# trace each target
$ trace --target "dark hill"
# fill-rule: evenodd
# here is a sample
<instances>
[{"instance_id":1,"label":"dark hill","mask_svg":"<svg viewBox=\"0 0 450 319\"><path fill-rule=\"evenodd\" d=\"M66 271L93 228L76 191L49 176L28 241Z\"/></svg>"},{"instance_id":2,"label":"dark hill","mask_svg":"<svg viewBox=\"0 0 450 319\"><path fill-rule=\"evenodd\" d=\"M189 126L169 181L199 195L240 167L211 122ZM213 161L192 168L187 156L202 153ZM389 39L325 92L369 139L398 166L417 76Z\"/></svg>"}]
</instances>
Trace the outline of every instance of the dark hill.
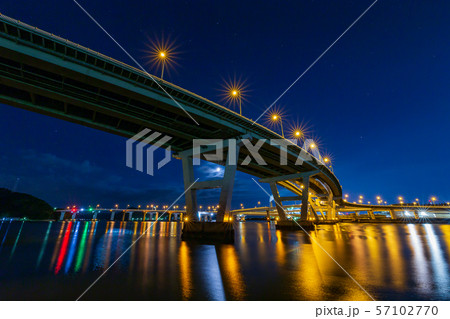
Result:
<instances>
[{"instance_id":1,"label":"dark hill","mask_svg":"<svg viewBox=\"0 0 450 319\"><path fill-rule=\"evenodd\" d=\"M52 217L53 209L48 203L29 194L13 192L7 189L0 188L0 218L7 217L26 217L30 219L49 219Z\"/></svg>"}]
</instances>

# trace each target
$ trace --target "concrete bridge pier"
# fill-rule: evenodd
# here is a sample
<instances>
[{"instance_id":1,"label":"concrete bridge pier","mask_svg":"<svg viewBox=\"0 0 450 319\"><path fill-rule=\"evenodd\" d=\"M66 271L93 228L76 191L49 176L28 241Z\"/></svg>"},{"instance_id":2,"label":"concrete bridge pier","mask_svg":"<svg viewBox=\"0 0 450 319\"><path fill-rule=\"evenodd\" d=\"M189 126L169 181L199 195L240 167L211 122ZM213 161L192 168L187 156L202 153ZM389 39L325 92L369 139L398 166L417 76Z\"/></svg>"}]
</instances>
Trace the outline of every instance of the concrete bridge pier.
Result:
<instances>
[{"instance_id":1,"label":"concrete bridge pier","mask_svg":"<svg viewBox=\"0 0 450 319\"><path fill-rule=\"evenodd\" d=\"M75 220L76 218L77 213L75 212L74 212L71 217L72 220Z\"/></svg>"},{"instance_id":2,"label":"concrete bridge pier","mask_svg":"<svg viewBox=\"0 0 450 319\"><path fill-rule=\"evenodd\" d=\"M63 221L64 220L65 214L67 212L64 211L60 213L60 219L58 220Z\"/></svg>"},{"instance_id":3,"label":"concrete bridge pier","mask_svg":"<svg viewBox=\"0 0 450 319\"><path fill-rule=\"evenodd\" d=\"M131 221L132 221L133 212L129 212L128 220Z\"/></svg>"},{"instance_id":4,"label":"concrete bridge pier","mask_svg":"<svg viewBox=\"0 0 450 319\"><path fill-rule=\"evenodd\" d=\"M317 214L317 210L319 211L323 220L329 219L329 216L324 214L324 210L321 208L320 204L320 200L317 198L313 200L311 200L311 207L317 207L313 209L316 211L316 216ZM317 218L318 220L318 215Z\"/></svg>"},{"instance_id":5,"label":"concrete bridge pier","mask_svg":"<svg viewBox=\"0 0 450 319\"><path fill-rule=\"evenodd\" d=\"M368 210L368 214L370 219L374 220L375 218L374 211L372 210Z\"/></svg>"},{"instance_id":6,"label":"concrete bridge pier","mask_svg":"<svg viewBox=\"0 0 450 319\"><path fill-rule=\"evenodd\" d=\"M92 219L95 220L97 219L97 216L98 212L94 212L93 215Z\"/></svg>"},{"instance_id":7,"label":"concrete bridge pier","mask_svg":"<svg viewBox=\"0 0 450 319\"><path fill-rule=\"evenodd\" d=\"M195 147L191 150L186 151L180 154L182 161L185 192L186 213L187 217L183 226L182 235L182 239L196 239L220 241L234 241L234 230L230 213L231 207L231 202L237 165L237 161L239 157L240 146L242 142L238 142L233 138L223 142L212 145L208 144L205 148ZM193 161L198 159L202 153L215 151L216 155L224 150L224 148L228 148L223 178L214 180L202 181L196 181L194 178ZM216 217L216 223L199 222L197 203L197 190L221 188L219 202L219 206ZM210 154L204 154L205 159L215 156Z\"/></svg>"},{"instance_id":8,"label":"concrete bridge pier","mask_svg":"<svg viewBox=\"0 0 450 319\"><path fill-rule=\"evenodd\" d=\"M330 214L329 219L333 220L337 218L336 209L336 203L334 199L333 200L333 195L331 192L328 198L328 205L330 208L329 210Z\"/></svg>"},{"instance_id":9,"label":"concrete bridge pier","mask_svg":"<svg viewBox=\"0 0 450 319\"><path fill-rule=\"evenodd\" d=\"M232 196L234 186L235 176L237 168L237 160L239 157L240 143L234 146L234 154L231 145L230 145L227 157L225 169L223 178L222 183L222 187L220 195L219 203L219 207L217 211L216 222L226 222L232 219L232 217L230 213Z\"/></svg>"},{"instance_id":10,"label":"concrete bridge pier","mask_svg":"<svg viewBox=\"0 0 450 319\"><path fill-rule=\"evenodd\" d=\"M310 177L306 176L302 178L303 189L302 190L301 212L301 216L300 221L307 221L308 219L309 198L309 187Z\"/></svg>"},{"instance_id":11,"label":"concrete bridge pier","mask_svg":"<svg viewBox=\"0 0 450 319\"><path fill-rule=\"evenodd\" d=\"M110 219L110 221L113 221L115 217L115 212L111 212Z\"/></svg>"},{"instance_id":12,"label":"concrete bridge pier","mask_svg":"<svg viewBox=\"0 0 450 319\"><path fill-rule=\"evenodd\" d=\"M183 182L184 180L185 195L186 211L188 218L192 221L198 221L197 201L196 194L196 190L192 188L194 183L195 183L193 165L193 160L192 156L186 155L182 156Z\"/></svg>"},{"instance_id":13,"label":"concrete bridge pier","mask_svg":"<svg viewBox=\"0 0 450 319\"><path fill-rule=\"evenodd\" d=\"M146 219L147 212L145 210L143 213L143 221L147 220Z\"/></svg>"},{"instance_id":14,"label":"concrete bridge pier","mask_svg":"<svg viewBox=\"0 0 450 319\"><path fill-rule=\"evenodd\" d=\"M270 185L273 196L276 203L276 207L279 219L276 224L276 229L302 229L298 227L299 223L303 229L314 229L314 223L308 219L311 213L317 221L318 217L311 204L311 212L309 209L310 205L309 186L311 176L315 175L319 171L308 171L310 172L299 173L260 179L260 182L269 183ZM301 200L301 216L299 221L295 222L291 220L288 220L287 215L282 204L283 201L291 201L294 200ZM291 189L294 193L301 194L301 196L295 195L297 196L280 197L277 186L277 183L285 182L291 180L301 180L303 185L297 189Z\"/></svg>"},{"instance_id":15,"label":"concrete bridge pier","mask_svg":"<svg viewBox=\"0 0 450 319\"><path fill-rule=\"evenodd\" d=\"M275 203L279 219L279 221L283 222L288 220L286 213L283 206L282 207L282 202L279 193L278 188L276 182L272 182L271 181L270 186Z\"/></svg>"},{"instance_id":16,"label":"concrete bridge pier","mask_svg":"<svg viewBox=\"0 0 450 319\"><path fill-rule=\"evenodd\" d=\"M317 222L319 219L318 215L312 204L311 204L309 208L310 208L309 216L315 220Z\"/></svg>"},{"instance_id":17,"label":"concrete bridge pier","mask_svg":"<svg viewBox=\"0 0 450 319\"><path fill-rule=\"evenodd\" d=\"M391 219L399 219L400 216L394 211L396 210L391 209L390 211L389 209L390 216L391 214Z\"/></svg>"}]
</instances>

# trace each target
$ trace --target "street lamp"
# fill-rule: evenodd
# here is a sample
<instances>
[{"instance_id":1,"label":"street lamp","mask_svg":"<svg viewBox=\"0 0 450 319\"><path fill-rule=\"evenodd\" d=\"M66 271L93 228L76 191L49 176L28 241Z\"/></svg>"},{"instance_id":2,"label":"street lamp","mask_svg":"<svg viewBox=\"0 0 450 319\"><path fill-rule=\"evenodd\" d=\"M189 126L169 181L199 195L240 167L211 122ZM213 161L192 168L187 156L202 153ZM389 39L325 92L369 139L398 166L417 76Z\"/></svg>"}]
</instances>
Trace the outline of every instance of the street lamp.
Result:
<instances>
[{"instance_id":1,"label":"street lamp","mask_svg":"<svg viewBox=\"0 0 450 319\"><path fill-rule=\"evenodd\" d=\"M159 59L160 59L162 64L161 79L163 79L165 63L167 55L168 54L164 51L161 51L159 54Z\"/></svg>"},{"instance_id":2,"label":"street lamp","mask_svg":"<svg viewBox=\"0 0 450 319\"><path fill-rule=\"evenodd\" d=\"M275 113L275 112L271 114L270 115L270 120L273 124L274 123L280 122L281 132L282 137L284 138L283 123L282 117L280 113Z\"/></svg>"},{"instance_id":3,"label":"street lamp","mask_svg":"<svg viewBox=\"0 0 450 319\"><path fill-rule=\"evenodd\" d=\"M239 89L235 88L229 92L229 93L231 100L237 100L239 104L239 114L242 115L242 100L241 91Z\"/></svg>"},{"instance_id":4,"label":"street lamp","mask_svg":"<svg viewBox=\"0 0 450 319\"><path fill-rule=\"evenodd\" d=\"M177 46L169 39L159 38L161 39L156 39L147 45L148 49L146 52L148 55L149 60L148 63L152 64L158 71L161 66L161 79L163 79L165 69L169 69L172 65L176 65L177 55Z\"/></svg>"},{"instance_id":5,"label":"street lamp","mask_svg":"<svg viewBox=\"0 0 450 319\"><path fill-rule=\"evenodd\" d=\"M220 88L221 94L221 99L228 103L229 103L233 106L237 104L239 105L239 114L242 115L242 100L246 98L247 86L243 80L234 78L224 82L221 89Z\"/></svg>"},{"instance_id":6,"label":"street lamp","mask_svg":"<svg viewBox=\"0 0 450 319\"><path fill-rule=\"evenodd\" d=\"M296 140L305 139L305 137L308 133L308 127L303 123L298 123L297 121L297 123L289 127L289 138Z\"/></svg>"}]
</instances>

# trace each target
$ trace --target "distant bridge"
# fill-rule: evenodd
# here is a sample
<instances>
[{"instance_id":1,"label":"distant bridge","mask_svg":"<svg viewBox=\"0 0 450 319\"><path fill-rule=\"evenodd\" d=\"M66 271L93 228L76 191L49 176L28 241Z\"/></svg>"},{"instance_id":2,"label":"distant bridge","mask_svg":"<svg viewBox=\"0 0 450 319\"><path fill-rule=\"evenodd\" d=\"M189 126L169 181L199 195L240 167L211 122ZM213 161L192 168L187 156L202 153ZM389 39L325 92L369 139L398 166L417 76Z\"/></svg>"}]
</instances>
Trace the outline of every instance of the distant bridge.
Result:
<instances>
[{"instance_id":1,"label":"distant bridge","mask_svg":"<svg viewBox=\"0 0 450 319\"><path fill-rule=\"evenodd\" d=\"M343 216L339 216L339 213L355 213L357 219L359 212L366 212L368 219L376 219L376 213L388 213L392 219L411 218L450 218L450 205L416 205L412 204L402 205L395 204L389 205L379 205L361 204L349 203L342 200L341 205L335 207L336 215L332 218L330 208L326 203L315 202L310 209L316 211L318 214L314 217L310 217L310 219L333 220L333 219L338 220L343 218ZM231 213L234 215L255 216L265 215L269 218L274 215L277 211L275 207L255 207L253 208L246 208L233 210ZM289 215L295 217L299 216L299 212L301 211L301 205L287 205L284 207Z\"/></svg>"},{"instance_id":2,"label":"distant bridge","mask_svg":"<svg viewBox=\"0 0 450 319\"><path fill-rule=\"evenodd\" d=\"M250 152L239 143L244 137L254 141L260 140L283 139L280 135L222 106L156 77L151 78L147 73L72 42L0 14L0 102L129 138L148 128L173 137L161 147L171 147L182 161L187 215L192 220L198 220L196 190L210 188L221 188L217 221L221 222L229 220L231 200L236 170L250 174L269 184L275 200L280 203L293 199L302 201L301 216L304 221L311 215L318 216L312 208L315 200L326 201L331 218L335 218L336 206L342 199L342 187L332 171L317 158L313 157L292 142L287 152L287 165L279 164L280 146L265 142L258 152L267 164L263 166L252 161L247 165L234 165L227 160L214 162L225 166L224 177L218 180L194 182L192 143L194 139L234 139L238 141L237 153L240 164ZM293 191L295 196L281 197L278 192L278 185ZM277 212L281 220L288 219L283 209L277 206ZM216 150L207 148L202 151L202 158ZM178 103L193 116L198 125L176 104ZM302 165L295 165L301 151L309 156L301 155ZM174 101L164 93L162 88L172 96ZM224 145L224 150L228 150L228 145Z\"/></svg>"}]
</instances>

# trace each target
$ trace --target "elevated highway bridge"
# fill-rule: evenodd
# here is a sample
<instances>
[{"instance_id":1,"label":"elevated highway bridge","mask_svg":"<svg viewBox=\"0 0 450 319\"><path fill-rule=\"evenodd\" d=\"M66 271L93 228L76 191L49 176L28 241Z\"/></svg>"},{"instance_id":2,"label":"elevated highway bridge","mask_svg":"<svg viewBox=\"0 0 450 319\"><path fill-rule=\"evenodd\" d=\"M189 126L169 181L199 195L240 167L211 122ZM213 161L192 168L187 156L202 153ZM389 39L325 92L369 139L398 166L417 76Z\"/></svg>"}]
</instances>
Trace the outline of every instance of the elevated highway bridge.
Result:
<instances>
[{"instance_id":1,"label":"elevated highway bridge","mask_svg":"<svg viewBox=\"0 0 450 319\"><path fill-rule=\"evenodd\" d=\"M450 218L450 205L417 205L413 204L401 205L397 204L387 205L379 205L357 204L343 201L335 208L336 212L335 216L331 216L330 206L325 203L319 203L315 202L309 209L318 213L314 214L310 218L325 220L340 220L339 213L356 213L357 216L360 212L366 212L369 219L375 219L375 213L388 213L392 219L407 218L411 217L418 218L424 217L431 218ZM255 207L253 208L247 208L232 210L232 215L257 216L265 215L268 217L274 216L274 214L278 215L276 207ZM301 205L294 204L292 205L285 205L284 208L289 215L298 217L301 210Z\"/></svg>"},{"instance_id":2,"label":"elevated highway bridge","mask_svg":"<svg viewBox=\"0 0 450 319\"><path fill-rule=\"evenodd\" d=\"M229 109L143 71L72 42L0 14L0 102L125 137L130 138L147 128L172 137L169 141L163 144L163 148L171 147L176 157L182 159L187 216L195 221L198 217L197 212L196 190L207 188L221 188L217 221L227 221L230 212L231 198L236 170L250 174L270 184L273 195L278 202L290 200L279 196L277 187L282 186L292 191L303 204L301 212L303 220L308 218L308 203L312 200L309 195L326 200L329 209L334 214L336 203L342 200L342 187L333 172L317 158L309 154L296 144L289 142L286 165L280 165L280 146L268 143L272 139L284 139L280 135ZM195 182L193 171L193 139L235 139L237 143L238 166L225 160L214 162L225 167L224 177L220 180ZM258 152L268 165L259 165L253 160L247 165L240 165L250 152L240 144L245 137L253 141L266 140ZM205 154L212 153L212 149L204 149L199 157L206 159ZM302 157L303 164L295 165L300 153L308 155ZM282 209L277 209L281 220L287 219ZM224 150L228 151L228 146L224 144Z\"/></svg>"}]
</instances>

